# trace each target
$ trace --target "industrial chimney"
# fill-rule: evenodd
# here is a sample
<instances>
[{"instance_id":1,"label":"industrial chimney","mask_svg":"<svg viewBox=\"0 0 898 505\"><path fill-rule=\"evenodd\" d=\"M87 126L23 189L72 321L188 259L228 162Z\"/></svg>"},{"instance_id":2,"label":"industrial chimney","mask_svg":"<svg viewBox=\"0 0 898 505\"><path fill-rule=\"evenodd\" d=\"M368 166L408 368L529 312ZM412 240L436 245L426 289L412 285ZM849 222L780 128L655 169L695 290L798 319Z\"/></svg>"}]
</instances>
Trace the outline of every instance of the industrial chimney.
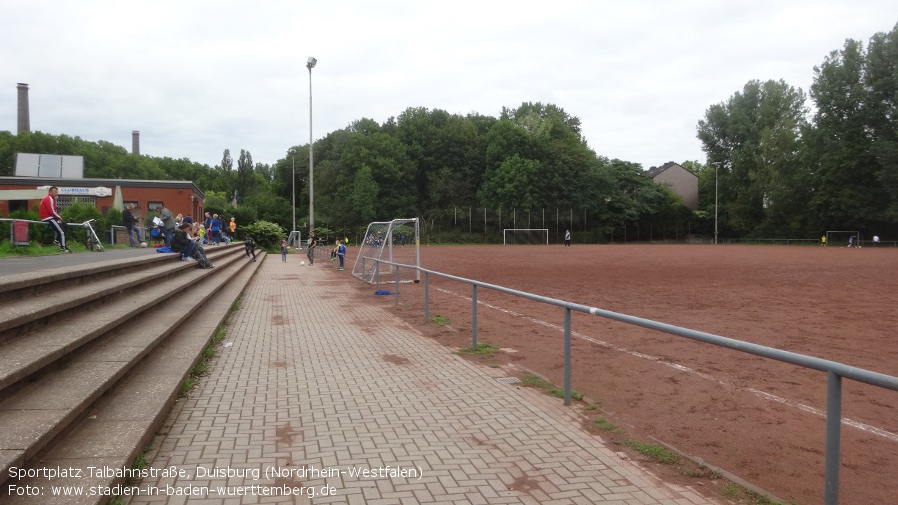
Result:
<instances>
[{"instance_id":1,"label":"industrial chimney","mask_svg":"<svg viewBox=\"0 0 898 505\"><path fill-rule=\"evenodd\" d=\"M139 131L134 129L132 132L132 154L140 154Z\"/></svg>"},{"instance_id":2,"label":"industrial chimney","mask_svg":"<svg viewBox=\"0 0 898 505\"><path fill-rule=\"evenodd\" d=\"M24 132L30 132L30 122L29 101L28 97L29 85L26 83L17 83L18 97L18 115L17 134L20 134Z\"/></svg>"}]
</instances>

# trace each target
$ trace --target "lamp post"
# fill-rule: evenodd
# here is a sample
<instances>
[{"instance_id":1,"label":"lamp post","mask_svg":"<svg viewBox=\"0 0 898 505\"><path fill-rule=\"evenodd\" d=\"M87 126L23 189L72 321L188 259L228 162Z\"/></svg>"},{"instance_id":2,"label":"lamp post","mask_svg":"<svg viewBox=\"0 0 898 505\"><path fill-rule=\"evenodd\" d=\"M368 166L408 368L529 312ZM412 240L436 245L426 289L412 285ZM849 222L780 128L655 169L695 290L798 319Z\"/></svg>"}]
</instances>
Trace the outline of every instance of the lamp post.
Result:
<instances>
[{"instance_id":1,"label":"lamp post","mask_svg":"<svg viewBox=\"0 0 898 505\"><path fill-rule=\"evenodd\" d=\"M291 234L296 231L296 221L295 192L295 148L290 148L287 152L291 155L292 165L292 221L292 225Z\"/></svg>"},{"instance_id":2,"label":"lamp post","mask_svg":"<svg viewBox=\"0 0 898 505\"><path fill-rule=\"evenodd\" d=\"M715 246L718 242L718 184L718 171L720 162L712 162L711 164L715 166L715 217L714 240Z\"/></svg>"},{"instance_id":3,"label":"lamp post","mask_svg":"<svg viewBox=\"0 0 898 505\"><path fill-rule=\"evenodd\" d=\"M314 200L313 196L314 192L313 161L313 142L312 119L312 70L318 61L313 57L309 57L307 61L307 67L309 71L309 108L310 124L309 133L310 137L309 146L309 218L310 232L314 232Z\"/></svg>"}]
</instances>

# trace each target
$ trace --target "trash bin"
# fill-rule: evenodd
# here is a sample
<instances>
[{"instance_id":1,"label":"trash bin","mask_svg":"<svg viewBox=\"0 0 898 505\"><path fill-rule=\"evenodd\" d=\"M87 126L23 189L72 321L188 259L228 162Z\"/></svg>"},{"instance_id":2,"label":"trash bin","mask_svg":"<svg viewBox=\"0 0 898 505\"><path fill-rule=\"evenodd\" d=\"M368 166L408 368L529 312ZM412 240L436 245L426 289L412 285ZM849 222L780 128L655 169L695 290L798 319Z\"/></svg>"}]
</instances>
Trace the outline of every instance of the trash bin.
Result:
<instances>
[{"instance_id":1,"label":"trash bin","mask_svg":"<svg viewBox=\"0 0 898 505\"><path fill-rule=\"evenodd\" d=\"M12 241L15 246L27 246L30 244L29 235L29 223L26 221L13 221Z\"/></svg>"}]
</instances>

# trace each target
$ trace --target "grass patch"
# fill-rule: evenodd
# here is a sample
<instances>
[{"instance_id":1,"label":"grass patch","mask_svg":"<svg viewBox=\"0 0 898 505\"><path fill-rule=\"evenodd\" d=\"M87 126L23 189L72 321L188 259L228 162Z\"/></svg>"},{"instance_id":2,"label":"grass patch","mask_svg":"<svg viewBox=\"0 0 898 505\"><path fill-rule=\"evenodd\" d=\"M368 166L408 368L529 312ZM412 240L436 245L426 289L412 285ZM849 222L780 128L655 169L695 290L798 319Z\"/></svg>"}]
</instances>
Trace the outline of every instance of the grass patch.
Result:
<instances>
[{"instance_id":1,"label":"grass patch","mask_svg":"<svg viewBox=\"0 0 898 505\"><path fill-rule=\"evenodd\" d=\"M593 420L594 426L599 429L605 431L610 431L616 433L623 433L622 429L616 425L607 421L605 418L601 416Z\"/></svg>"},{"instance_id":2,"label":"grass patch","mask_svg":"<svg viewBox=\"0 0 898 505\"><path fill-rule=\"evenodd\" d=\"M642 443L634 440L625 440L623 443L655 461L662 464L677 464L680 458L673 452L658 445Z\"/></svg>"},{"instance_id":3,"label":"grass patch","mask_svg":"<svg viewBox=\"0 0 898 505\"><path fill-rule=\"evenodd\" d=\"M553 384L539 377L532 375L528 375L522 379L522 383L524 386L537 388L542 390L546 394L564 399L564 392L562 388L558 388ZM583 399L583 395L581 393L571 390L571 398L578 401Z\"/></svg>"},{"instance_id":4,"label":"grass patch","mask_svg":"<svg viewBox=\"0 0 898 505\"><path fill-rule=\"evenodd\" d=\"M498 346L486 343L478 343L476 349L474 349L470 346L461 349L455 354L468 354L480 356L487 356L493 354L499 350Z\"/></svg>"},{"instance_id":5,"label":"grass patch","mask_svg":"<svg viewBox=\"0 0 898 505\"><path fill-rule=\"evenodd\" d=\"M524 386L540 388L541 389L546 389L554 386L547 381L537 376L532 375L528 375L522 379L522 383Z\"/></svg>"},{"instance_id":6,"label":"grass patch","mask_svg":"<svg viewBox=\"0 0 898 505\"><path fill-rule=\"evenodd\" d=\"M186 396L189 392L195 385L197 380L195 376L191 373L185 380L181 387L180 392L180 396Z\"/></svg>"},{"instance_id":7,"label":"grass patch","mask_svg":"<svg viewBox=\"0 0 898 505\"><path fill-rule=\"evenodd\" d=\"M58 247L52 244L44 245L32 241L30 245L26 246L13 246L8 240L4 240L0 245L0 258L9 257L36 256L59 255L61 254ZM67 247L75 253L90 252L81 241L72 240L67 232ZM102 245L105 250L120 249L126 249L130 248L130 244L117 244L115 245L103 243ZM2 238L8 239L8 234Z\"/></svg>"},{"instance_id":8,"label":"grass patch","mask_svg":"<svg viewBox=\"0 0 898 505\"><path fill-rule=\"evenodd\" d=\"M444 326L448 325L450 321L447 317L439 315L436 315L432 317L431 316L430 321L440 326Z\"/></svg>"},{"instance_id":9,"label":"grass patch","mask_svg":"<svg viewBox=\"0 0 898 505\"><path fill-rule=\"evenodd\" d=\"M225 338L227 331L224 326L220 326L216 331L212 339L212 344L215 345L221 342Z\"/></svg>"},{"instance_id":10,"label":"grass patch","mask_svg":"<svg viewBox=\"0 0 898 505\"><path fill-rule=\"evenodd\" d=\"M733 482L728 482L720 491L721 495L730 499L746 501L749 503L756 505L784 505L756 492L747 489Z\"/></svg>"}]
</instances>

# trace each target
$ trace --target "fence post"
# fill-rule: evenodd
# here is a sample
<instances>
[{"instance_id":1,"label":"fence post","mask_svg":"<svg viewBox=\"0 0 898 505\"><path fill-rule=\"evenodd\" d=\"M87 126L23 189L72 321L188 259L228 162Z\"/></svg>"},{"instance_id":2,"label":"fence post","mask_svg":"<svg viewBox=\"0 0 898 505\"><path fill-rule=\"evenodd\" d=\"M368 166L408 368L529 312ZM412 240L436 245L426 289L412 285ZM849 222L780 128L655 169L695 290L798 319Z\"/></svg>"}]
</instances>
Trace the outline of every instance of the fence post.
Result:
<instances>
[{"instance_id":1,"label":"fence post","mask_svg":"<svg viewBox=\"0 0 898 505\"><path fill-rule=\"evenodd\" d=\"M476 352L477 346L477 285L472 283L472 352Z\"/></svg>"},{"instance_id":2,"label":"fence post","mask_svg":"<svg viewBox=\"0 0 898 505\"><path fill-rule=\"evenodd\" d=\"M380 291L379 282L379 260L375 259L374 273L375 281L375 285L376 291Z\"/></svg>"},{"instance_id":3,"label":"fence post","mask_svg":"<svg viewBox=\"0 0 898 505\"><path fill-rule=\"evenodd\" d=\"M564 391L564 405L571 405L571 309L568 307L564 307L564 383L563 387Z\"/></svg>"},{"instance_id":4,"label":"fence post","mask_svg":"<svg viewBox=\"0 0 898 505\"><path fill-rule=\"evenodd\" d=\"M424 311L425 325L429 320L429 276L427 272L425 272L424 277Z\"/></svg>"},{"instance_id":5,"label":"fence post","mask_svg":"<svg viewBox=\"0 0 898 505\"><path fill-rule=\"evenodd\" d=\"M832 371L827 371L827 404L826 427L825 458L825 482L824 505L837 505L839 500L840 444L841 412L841 377Z\"/></svg>"},{"instance_id":6,"label":"fence post","mask_svg":"<svg viewBox=\"0 0 898 505\"><path fill-rule=\"evenodd\" d=\"M399 290L400 272L399 274L400 267L396 264L395 280L394 299L394 305L398 306L399 302Z\"/></svg>"}]
</instances>

